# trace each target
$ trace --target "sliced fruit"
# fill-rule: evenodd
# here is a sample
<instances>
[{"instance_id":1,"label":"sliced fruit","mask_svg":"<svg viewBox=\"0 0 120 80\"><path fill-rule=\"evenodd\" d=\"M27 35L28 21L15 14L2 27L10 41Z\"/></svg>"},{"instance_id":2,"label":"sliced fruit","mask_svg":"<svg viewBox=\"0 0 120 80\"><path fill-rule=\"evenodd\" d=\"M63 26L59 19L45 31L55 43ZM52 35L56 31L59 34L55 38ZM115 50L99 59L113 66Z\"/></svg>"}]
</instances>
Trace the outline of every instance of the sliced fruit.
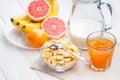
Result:
<instances>
[{"instance_id":1,"label":"sliced fruit","mask_svg":"<svg viewBox=\"0 0 120 80\"><path fill-rule=\"evenodd\" d=\"M12 17L11 20L12 24L17 27L17 29L24 32L28 32L33 29L36 28L40 29L41 23L42 22L35 22L31 20L33 19L29 18L30 17L26 14L28 13L23 13L25 14L21 14L17 16Z\"/></svg>"},{"instance_id":2,"label":"sliced fruit","mask_svg":"<svg viewBox=\"0 0 120 80\"><path fill-rule=\"evenodd\" d=\"M66 26L65 22L61 19L57 17L53 16L46 18L42 23L41 28L42 26L42 28L47 34L49 38L55 38L56 39L61 37L65 34L66 30Z\"/></svg>"},{"instance_id":3,"label":"sliced fruit","mask_svg":"<svg viewBox=\"0 0 120 80\"><path fill-rule=\"evenodd\" d=\"M27 12L30 18L34 20L35 21L40 21L46 18L50 13L51 7L50 3L46 0L31 0L33 1L29 1L31 2L29 3L27 8Z\"/></svg>"},{"instance_id":4,"label":"sliced fruit","mask_svg":"<svg viewBox=\"0 0 120 80\"><path fill-rule=\"evenodd\" d=\"M33 29L26 34L26 39L29 45L36 48L41 47L47 40L47 36L46 32L42 31L44 30L38 29Z\"/></svg>"}]
</instances>

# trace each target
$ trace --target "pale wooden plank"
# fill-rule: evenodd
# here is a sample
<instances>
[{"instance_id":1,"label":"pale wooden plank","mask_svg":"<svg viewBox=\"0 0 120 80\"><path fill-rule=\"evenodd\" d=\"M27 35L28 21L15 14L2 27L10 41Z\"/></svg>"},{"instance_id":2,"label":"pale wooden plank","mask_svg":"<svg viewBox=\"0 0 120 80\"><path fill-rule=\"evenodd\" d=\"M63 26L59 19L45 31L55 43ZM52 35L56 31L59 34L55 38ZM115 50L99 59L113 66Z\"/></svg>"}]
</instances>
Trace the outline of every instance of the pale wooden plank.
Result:
<instances>
[{"instance_id":1,"label":"pale wooden plank","mask_svg":"<svg viewBox=\"0 0 120 80\"><path fill-rule=\"evenodd\" d=\"M29 68L30 63L24 55L19 49L18 47L14 46L11 44L5 39L3 31L4 31L5 23L7 23L7 22L10 18L11 16L16 15L22 12L24 10L19 6L18 2L15 1L17 0L13 0L11 1L15 4L14 5L8 4L12 2L8 1L7 3L7 0L3 1L4 0L0 1L0 23L1 27L0 32L0 47L1 45L0 52L1 52L0 55L0 66L2 66L2 68L4 71L6 75L9 80L13 80L14 79L10 79L11 75L12 75L15 80L40 80L40 79L36 74L36 73ZM17 10L14 9L18 8L17 9Z\"/></svg>"},{"instance_id":2,"label":"pale wooden plank","mask_svg":"<svg viewBox=\"0 0 120 80\"><path fill-rule=\"evenodd\" d=\"M28 3L31 1L29 0L17 0L18 3L25 12L27 9Z\"/></svg>"},{"instance_id":3,"label":"pale wooden plank","mask_svg":"<svg viewBox=\"0 0 120 80\"><path fill-rule=\"evenodd\" d=\"M24 12L24 11L19 5L17 1L18 0L11 0L13 1L9 0L1 0L0 3L0 15L1 15L7 24L8 21L12 16L17 15Z\"/></svg>"},{"instance_id":4,"label":"pale wooden plank","mask_svg":"<svg viewBox=\"0 0 120 80\"><path fill-rule=\"evenodd\" d=\"M11 72L12 75L15 79L16 80L33 80L34 79L39 80L39 78L35 73L34 71L33 71L29 68L30 64L29 62L21 51L18 50L15 46L9 45L8 44L6 41L6 40L1 41L0 43L2 47L0 50L1 53L2 51L0 63L2 65L3 69L9 71L10 73L9 73L6 75L10 76L9 75Z\"/></svg>"},{"instance_id":5,"label":"pale wooden plank","mask_svg":"<svg viewBox=\"0 0 120 80\"><path fill-rule=\"evenodd\" d=\"M6 78L4 74L0 68L0 80L6 80Z\"/></svg>"},{"instance_id":6,"label":"pale wooden plank","mask_svg":"<svg viewBox=\"0 0 120 80\"><path fill-rule=\"evenodd\" d=\"M17 80L32 80L36 79L37 80L42 80L38 77L40 76L37 76L35 72L30 69L29 67L31 64L24 55L19 49L19 48L9 43L6 39L3 32L4 23L0 20L1 23L0 24L1 25L0 34L1 38L0 36L0 65L2 68L4 72L9 80L14 80L12 79Z\"/></svg>"}]
</instances>

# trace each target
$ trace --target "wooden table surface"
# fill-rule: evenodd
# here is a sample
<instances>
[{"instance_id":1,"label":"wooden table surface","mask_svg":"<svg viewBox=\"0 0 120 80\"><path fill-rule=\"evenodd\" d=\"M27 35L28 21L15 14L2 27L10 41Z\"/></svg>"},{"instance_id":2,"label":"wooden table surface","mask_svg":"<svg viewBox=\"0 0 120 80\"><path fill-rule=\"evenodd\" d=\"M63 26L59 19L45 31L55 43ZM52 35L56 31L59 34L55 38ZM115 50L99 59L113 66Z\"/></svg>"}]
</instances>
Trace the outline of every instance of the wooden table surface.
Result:
<instances>
[{"instance_id":1,"label":"wooden table surface","mask_svg":"<svg viewBox=\"0 0 120 80\"><path fill-rule=\"evenodd\" d=\"M29 0L0 0L0 80L59 80L54 77L38 71L37 72L32 70L29 68L32 63L36 58L39 54L39 50L30 50L21 48L14 45L8 41L4 35L3 31L4 31L5 26L12 16L17 15L21 13L25 12L27 4ZM119 28L120 24L120 0L107 0L112 4L114 17L113 18L113 28L109 31L112 32L116 36L118 40L118 44L116 45L119 45L120 37L120 32ZM116 80L120 80L120 77L116 77ZM120 52L117 52L120 57ZM84 80L88 80L86 79L81 79ZM117 72L120 72L120 68L119 71ZM67 0L65 1L67 2L68 0ZM73 1L71 0L69 0L69 1ZM120 62L118 63L119 65L120 63ZM60 1L62 0L57 0ZM65 16L68 17L70 16ZM88 79L91 80L93 79ZM113 75L115 75L114 73ZM118 75L117 73L116 75ZM96 80L98 80L97 78Z\"/></svg>"}]
</instances>

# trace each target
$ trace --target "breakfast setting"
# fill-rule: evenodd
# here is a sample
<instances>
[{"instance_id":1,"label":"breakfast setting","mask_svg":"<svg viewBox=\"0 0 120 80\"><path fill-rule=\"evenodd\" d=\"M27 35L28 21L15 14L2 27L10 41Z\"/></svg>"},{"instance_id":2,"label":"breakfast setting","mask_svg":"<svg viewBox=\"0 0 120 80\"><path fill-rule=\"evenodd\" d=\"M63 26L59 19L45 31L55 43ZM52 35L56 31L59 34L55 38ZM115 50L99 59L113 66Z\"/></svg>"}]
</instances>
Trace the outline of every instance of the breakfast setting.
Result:
<instances>
[{"instance_id":1,"label":"breakfast setting","mask_svg":"<svg viewBox=\"0 0 120 80\"><path fill-rule=\"evenodd\" d=\"M120 62L119 64L120 57L119 50L120 46L119 41L119 30L117 30L120 23L119 15L117 15L114 8L116 7L114 3L118 1L113 2L110 0L25 0L22 2L21 0L13 1L16 5L12 5L8 9L8 7L2 8L12 2L5 0L7 2L5 5L5 1L0 1L1 8L0 13L0 20L2 27L0 35L2 36L0 42L1 46L0 61L0 80L74 80L72 79L79 80L119 80L120 68Z\"/></svg>"}]
</instances>

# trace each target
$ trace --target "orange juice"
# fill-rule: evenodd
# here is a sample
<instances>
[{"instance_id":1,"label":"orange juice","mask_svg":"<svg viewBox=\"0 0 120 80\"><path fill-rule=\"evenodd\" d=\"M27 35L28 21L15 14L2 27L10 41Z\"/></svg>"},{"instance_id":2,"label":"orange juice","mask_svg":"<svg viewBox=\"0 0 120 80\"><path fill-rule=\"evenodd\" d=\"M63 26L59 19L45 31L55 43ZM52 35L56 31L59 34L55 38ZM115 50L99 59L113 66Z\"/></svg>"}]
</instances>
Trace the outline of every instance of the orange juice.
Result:
<instances>
[{"instance_id":1,"label":"orange juice","mask_svg":"<svg viewBox=\"0 0 120 80\"><path fill-rule=\"evenodd\" d=\"M106 38L102 37L100 37L98 38L89 39L88 42L88 50L90 57L92 66L94 66L96 68L100 68L105 69L111 65L111 61L114 49L114 43L110 40Z\"/></svg>"}]
</instances>

